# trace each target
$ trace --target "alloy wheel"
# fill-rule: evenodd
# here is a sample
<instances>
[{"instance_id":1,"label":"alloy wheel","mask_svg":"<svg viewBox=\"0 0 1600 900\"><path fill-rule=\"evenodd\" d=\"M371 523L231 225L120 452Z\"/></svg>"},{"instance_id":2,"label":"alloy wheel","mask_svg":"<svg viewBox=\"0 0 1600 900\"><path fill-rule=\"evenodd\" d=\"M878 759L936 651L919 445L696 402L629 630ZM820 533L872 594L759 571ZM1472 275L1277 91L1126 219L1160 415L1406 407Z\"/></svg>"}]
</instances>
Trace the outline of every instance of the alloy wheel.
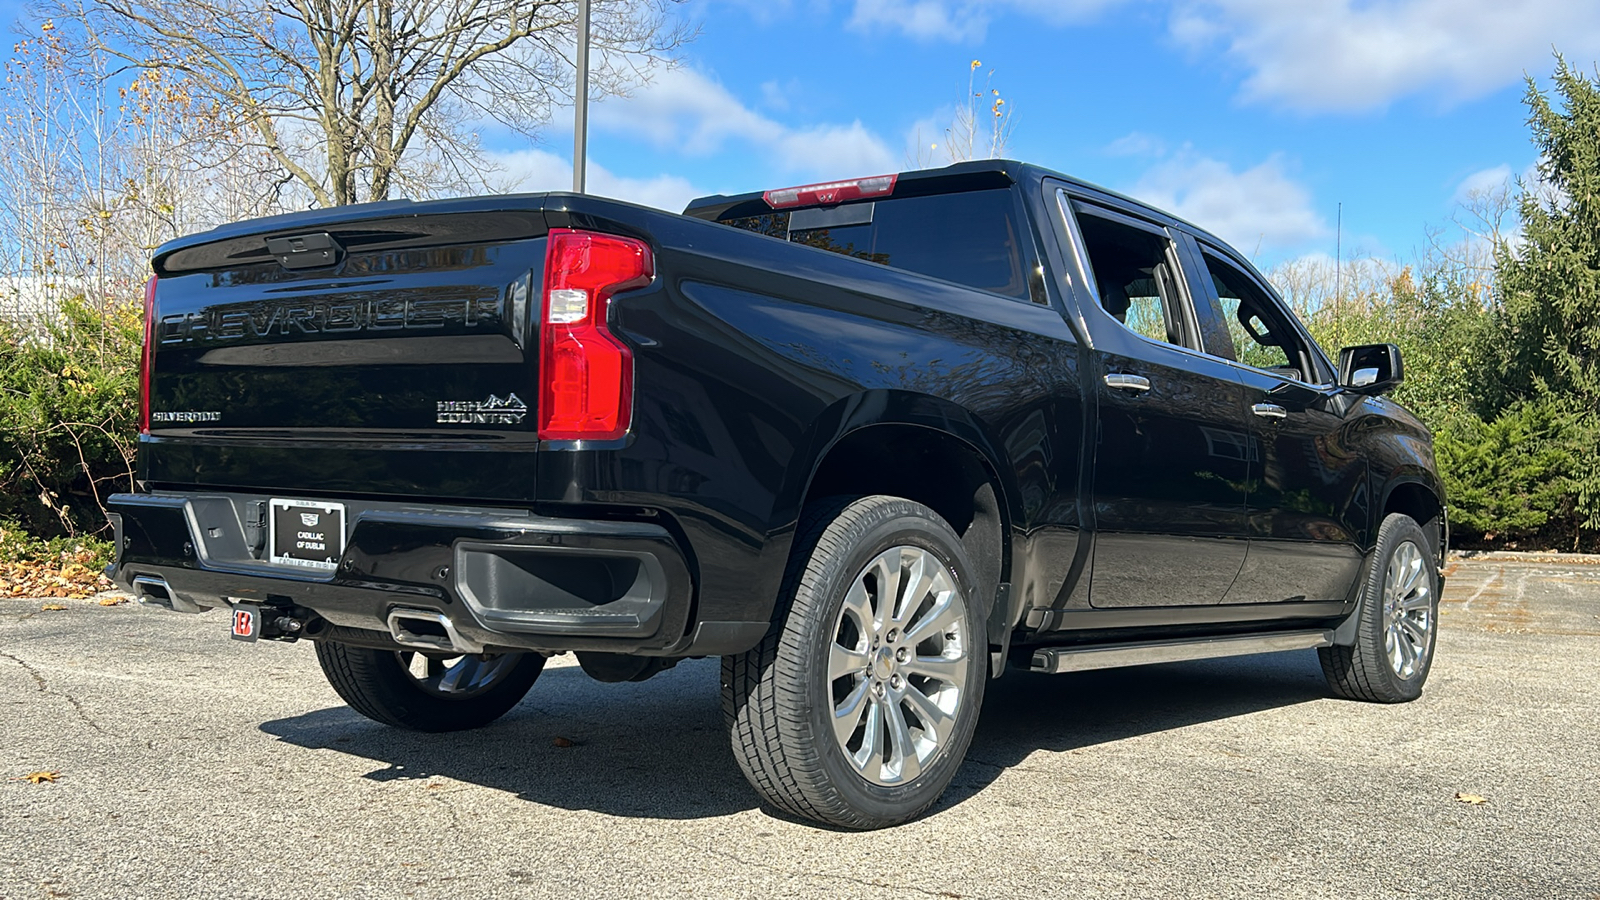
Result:
<instances>
[{"instance_id":1,"label":"alloy wheel","mask_svg":"<svg viewBox=\"0 0 1600 900\"><path fill-rule=\"evenodd\" d=\"M966 698L970 648L965 641L967 601L946 566L931 552L916 546L896 546L878 555L851 581L832 632L827 669L835 739L856 772L873 783L890 787L915 780L952 741L961 706Z\"/></svg>"},{"instance_id":2,"label":"alloy wheel","mask_svg":"<svg viewBox=\"0 0 1600 900\"><path fill-rule=\"evenodd\" d=\"M1401 679L1410 679L1426 669L1436 621L1432 583L1424 570L1425 556L1415 542L1405 541L1397 545L1391 555L1384 577L1385 650L1392 670Z\"/></svg>"},{"instance_id":3,"label":"alloy wheel","mask_svg":"<svg viewBox=\"0 0 1600 900\"><path fill-rule=\"evenodd\" d=\"M401 666L415 681L420 688L433 695L452 698L463 698L478 695L490 689L514 668L515 654L468 655L452 657L438 657L412 651L398 651Z\"/></svg>"}]
</instances>

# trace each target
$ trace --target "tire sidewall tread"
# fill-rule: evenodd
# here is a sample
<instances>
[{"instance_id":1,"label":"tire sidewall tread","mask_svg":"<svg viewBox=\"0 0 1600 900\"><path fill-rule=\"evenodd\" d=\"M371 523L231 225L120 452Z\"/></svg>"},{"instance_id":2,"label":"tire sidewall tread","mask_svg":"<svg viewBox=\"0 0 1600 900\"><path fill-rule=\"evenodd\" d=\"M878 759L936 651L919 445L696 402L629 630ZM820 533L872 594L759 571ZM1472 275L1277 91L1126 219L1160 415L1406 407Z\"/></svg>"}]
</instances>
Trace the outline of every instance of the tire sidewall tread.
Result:
<instances>
[{"instance_id":1,"label":"tire sidewall tread","mask_svg":"<svg viewBox=\"0 0 1600 900\"><path fill-rule=\"evenodd\" d=\"M1356 614L1358 618L1355 643L1349 647L1337 646L1319 649L1319 658L1329 687L1339 696L1351 699L1383 703L1408 702L1419 698L1433 664L1438 637L1439 578L1432 561L1429 543L1420 525L1405 514L1391 513L1382 521L1373 552L1364 569ZM1429 645L1422 670L1410 679L1402 679L1392 669L1385 648L1386 625L1383 608L1384 578L1395 547L1409 540L1423 551L1423 572L1429 583L1433 606L1433 626L1429 636Z\"/></svg>"},{"instance_id":2,"label":"tire sidewall tread","mask_svg":"<svg viewBox=\"0 0 1600 900\"><path fill-rule=\"evenodd\" d=\"M448 732L479 728L496 720L518 704L541 673L546 659L538 653L522 654L496 684L473 696L454 698L426 692L406 670L395 651L352 646L333 641L317 642L316 656L331 686L352 709L371 719L387 725L423 732Z\"/></svg>"},{"instance_id":3,"label":"tire sidewall tread","mask_svg":"<svg viewBox=\"0 0 1600 900\"><path fill-rule=\"evenodd\" d=\"M934 804L959 768L973 733L988 673L986 637L981 628L983 608L972 593L972 568L959 538L947 523L923 505L902 498L876 495L859 498L829 498L807 509L780 597L783 613L762 643L748 653L724 659L724 706L736 757L753 786L776 806L796 816L850 829L878 828L915 818ZM970 665L960 717L952 729L950 742L911 783L892 787L868 783L851 766L830 729L831 704L826 679L817 677L816 667L825 660L846 588L873 558L888 548L903 545L921 547L946 562L966 600L966 643Z\"/></svg>"}]
</instances>

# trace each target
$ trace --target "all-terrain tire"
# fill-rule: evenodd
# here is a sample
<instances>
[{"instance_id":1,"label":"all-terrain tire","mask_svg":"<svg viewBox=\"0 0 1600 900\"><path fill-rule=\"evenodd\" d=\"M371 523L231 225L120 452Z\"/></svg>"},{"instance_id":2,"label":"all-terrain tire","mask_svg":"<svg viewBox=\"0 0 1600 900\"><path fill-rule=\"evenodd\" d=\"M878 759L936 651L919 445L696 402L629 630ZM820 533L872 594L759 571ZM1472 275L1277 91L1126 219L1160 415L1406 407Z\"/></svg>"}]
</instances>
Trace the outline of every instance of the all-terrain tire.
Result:
<instances>
[{"instance_id":1,"label":"all-terrain tire","mask_svg":"<svg viewBox=\"0 0 1600 900\"><path fill-rule=\"evenodd\" d=\"M442 690L413 675L409 669L412 653L352 646L332 641L317 642L316 656L331 686L348 705L366 717L388 725L424 732L448 732L482 727L504 715L524 697L544 668L545 657L536 653L477 658L462 657L456 664L471 663L496 666L477 684L469 684L459 690Z\"/></svg>"},{"instance_id":2,"label":"all-terrain tire","mask_svg":"<svg viewBox=\"0 0 1600 900\"><path fill-rule=\"evenodd\" d=\"M927 506L906 499L882 496L831 498L810 505L802 519L780 595L778 621L760 644L745 654L723 658L723 706L735 757L749 781L770 804L798 817L844 828L869 829L899 824L922 814L937 801L962 763L976 724L988 671L983 605L976 602L966 549L949 525Z\"/></svg>"},{"instance_id":3,"label":"all-terrain tire","mask_svg":"<svg viewBox=\"0 0 1600 900\"><path fill-rule=\"evenodd\" d=\"M1439 580L1430 544L1421 527L1410 517L1396 513L1388 515L1381 524L1376 546L1363 571L1354 645L1319 648L1318 653L1327 683L1336 695L1349 699L1386 703L1408 702L1420 696L1431 667L1437 636Z\"/></svg>"}]
</instances>

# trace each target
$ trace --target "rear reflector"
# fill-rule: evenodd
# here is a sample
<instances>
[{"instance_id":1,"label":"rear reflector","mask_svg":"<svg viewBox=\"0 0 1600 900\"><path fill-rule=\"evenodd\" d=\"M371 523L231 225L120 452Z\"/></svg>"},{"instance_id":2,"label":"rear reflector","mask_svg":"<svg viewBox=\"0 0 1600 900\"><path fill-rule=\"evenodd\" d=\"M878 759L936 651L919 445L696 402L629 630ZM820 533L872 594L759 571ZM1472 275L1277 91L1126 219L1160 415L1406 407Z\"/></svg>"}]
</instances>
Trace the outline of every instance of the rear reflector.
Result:
<instances>
[{"instance_id":1,"label":"rear reflector","mask_svg":"<svg viewBox=\"0 0 1600 900\"><path fill-rule=\"evenodd\" d=\"M149 435L151 418L152 356L155 320L154 316L155 308L154 301L158 279L153 275L147 281L144 296L144 331L140 369L140 405L139 434Z\"/></svg>"},{"instance_id":2,"label":"rear reflector","mask_svg":"<svg viewBox=\"0 0 1600 900\"><path fill-rule=\"evenodd\" d=\"M893 192L898 176L894 174L867 178L772 190L764 193L763 197L770 207L777 209L816 205L832 205L852 200L889 195Z\"/></svg>"},{"instance_id":3,"label":"rear reflector","mask_svg":"<svg viewBox=\"0 0 1600 900\"><path fill-rule=\"evenodd\" d=\"M544 440L617 440L626 434L631 423L633 376L632 352L608 330L608 301L614 293L647 285L654 276L652 251L643 242L617 236L564 229L551 229L548 240L542 310L540 368L539 439Z\"/></svg>"}]
</instances>

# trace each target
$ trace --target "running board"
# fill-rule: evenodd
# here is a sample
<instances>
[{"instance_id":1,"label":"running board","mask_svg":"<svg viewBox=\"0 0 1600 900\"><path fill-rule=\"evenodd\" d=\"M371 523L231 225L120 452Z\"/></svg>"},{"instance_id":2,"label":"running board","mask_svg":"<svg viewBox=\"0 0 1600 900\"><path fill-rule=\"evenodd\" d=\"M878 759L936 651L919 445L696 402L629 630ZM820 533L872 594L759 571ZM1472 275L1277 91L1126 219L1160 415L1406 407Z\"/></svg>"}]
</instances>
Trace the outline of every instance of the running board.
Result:
<instances>
[{"instance_id":1,"label":"running board","mask_svg":"<svg viewBox=\"0 0 1600 900\"><path fill-rule=\"evenodd\" d=\"M1195 660L1332 646L1334 635L1333 631L1317 630L1142 643L1037 649L1033 652L1030 671L1060 673L1145 664Z\"/></svg>"}]
</instances>

